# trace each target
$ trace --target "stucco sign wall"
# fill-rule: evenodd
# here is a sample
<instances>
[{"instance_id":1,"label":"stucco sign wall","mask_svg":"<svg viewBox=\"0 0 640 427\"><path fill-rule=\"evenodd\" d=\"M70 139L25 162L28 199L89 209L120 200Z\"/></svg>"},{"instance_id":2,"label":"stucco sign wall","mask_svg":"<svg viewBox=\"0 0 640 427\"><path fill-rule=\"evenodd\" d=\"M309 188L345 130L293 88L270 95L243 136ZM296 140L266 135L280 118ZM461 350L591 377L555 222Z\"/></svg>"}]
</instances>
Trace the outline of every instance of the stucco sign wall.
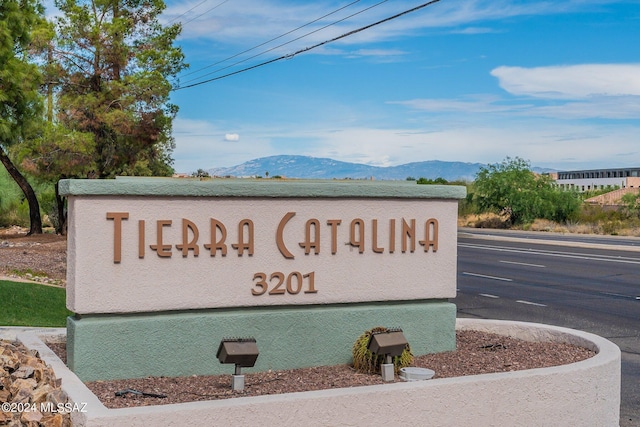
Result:
<instances>
[{"instance_id":1,"label":"stucco sign wall","mask_svg":"<svg viewBox=\"0 0 640 427\"><path fill-rule=\"evenodd\" d=\"M225 337L248 336L259 342L260 356L254 367L257 371L349 363L353 342L362 332L378 325L402 327L415 355L455 349L455 305L447 301L456 295L457 205L467 189L454 186L429 186L403 182L266 180L195 180L126 178L111 180L64 180L59 183L60 193L68 197L67 307L76 314L67 318L67 358L69 366L85 381L156 376L212 375L226 372L224 365L211 362L220 341Z\"/></svg>"},{"instance_id":2,"label":"stucco sign wall","mask_svg":"<svg viewBox=\"0 0 640 427\"><path fill-rule=\"evenodd\" d=\"M211 182L199 183L197 194L156 182L141 195L126 189L133 181L139 189L141 180L114 180L107 192L99 181L63 181L69 196L68 308L78 314L141 312L230 307L316 304L453 298L456 290L456 233L457 199L425 198L423 185L396 184L400 191L387 184L353 183L345 190L337 183L287 183L235 182L227 189ZM290 197L281 197L272 190L278 184L287 188Z\"/></svg>"}]
</instances>

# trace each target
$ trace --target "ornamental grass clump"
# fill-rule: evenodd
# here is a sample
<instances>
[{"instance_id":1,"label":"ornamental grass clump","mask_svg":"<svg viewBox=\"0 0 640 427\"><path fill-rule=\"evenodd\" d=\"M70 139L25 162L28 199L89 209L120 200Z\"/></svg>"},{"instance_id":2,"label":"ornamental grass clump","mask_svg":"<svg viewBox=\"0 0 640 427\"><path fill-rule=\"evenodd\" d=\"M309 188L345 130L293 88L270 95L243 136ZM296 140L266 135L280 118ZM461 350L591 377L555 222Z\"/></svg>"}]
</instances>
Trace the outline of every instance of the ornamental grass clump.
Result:
<instances>
[{"instance_id":1,"label":"ornamental grass clump","mask_svg":"<svg viewBox=\"0 0 640 427\"><path fill-rule=\"evenodd\" d=\"M371 335L375 333L388 332L389 329L385 327L376 327L362 334L355 342L352 350L353 362L353 366L356 371L362 373L376 374L380 372L381 366L385 361L385 355L375 354L368 350L368 345ZM413 354L408 343L400 356L396 356L392 358L395 373L397 373L400 369L411 365L413 361Z\"/></svg>"}]
</instances>

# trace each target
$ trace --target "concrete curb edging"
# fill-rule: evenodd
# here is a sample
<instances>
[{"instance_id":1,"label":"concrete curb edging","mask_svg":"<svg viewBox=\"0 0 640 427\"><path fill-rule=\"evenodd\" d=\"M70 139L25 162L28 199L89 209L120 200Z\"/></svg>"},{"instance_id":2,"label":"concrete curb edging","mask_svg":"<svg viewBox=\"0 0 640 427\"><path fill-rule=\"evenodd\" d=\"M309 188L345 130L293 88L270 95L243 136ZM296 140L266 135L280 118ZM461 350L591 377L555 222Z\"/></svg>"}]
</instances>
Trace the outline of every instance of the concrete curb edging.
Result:
<instances>
[{"instance_id":1,"label":"concrete curb edging","mask_svg":"<svg viewBox=\"0 0 640 427\"><path fill-rule=\"evenodd\" d=\"M581 425L618 426L619 422L621 366L621 352L615 344L594 334L550 325L496 320L457 319L457 330L480 330L532 341L550 341L567 342L595 350L597 354L590 359L567 365L510 372L359 387L157 406L116 409L107 409L42 341L35 332L17 333L18 339L31 349L38 350L41 358L51 365L71 400L87 412L72 412L73 426L214 425L294 425L302 420L310 426L388 424L455 426L464 425L535 425L540 426Z\"/></svg>"}]
</instances>

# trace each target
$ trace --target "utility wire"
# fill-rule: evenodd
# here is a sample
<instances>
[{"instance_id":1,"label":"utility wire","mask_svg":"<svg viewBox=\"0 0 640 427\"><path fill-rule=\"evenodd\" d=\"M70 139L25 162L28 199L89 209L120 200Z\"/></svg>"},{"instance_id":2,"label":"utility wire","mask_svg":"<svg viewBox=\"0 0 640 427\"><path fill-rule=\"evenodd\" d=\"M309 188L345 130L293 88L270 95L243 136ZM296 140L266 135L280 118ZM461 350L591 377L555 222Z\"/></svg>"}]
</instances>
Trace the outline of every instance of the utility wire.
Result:
<instances>
[{"instance_id":1,"label":"utility wire","mask_svg":"<svg viewBox=\"0 0 640 427\"><path fill-rule=\"evenodd\" d=\"M189 13L190 12L204 3L208 1L209 0L202 0L202 1L189 9L176 17L168 21L168 24L170 24Z\"/></svg>"},{"instance_id":2,"label":"utility wire","mask_svg":"<svg viewBox=\"0 0 640 427\"><path fill-rule=\"evenodd\" d=\"M182 27L183 26L191 22L208 13L222 5L228 2L230 0L225 0L207 10L184 22L181 22Z\"/></svg>"},{"instance_id":3,"label":"utility wire","mask_svg":"<svg viewBox=\"0 0 640 427\"><path fill-rule=\"evenodd\" d=\"M185 77L199 72L220 64L256 49L301 29L338 12L349 7L354 4L360 2L360 0L356 0L340 8L311 21L294 29L248 49L220 61L182 75L180 77ZM196 78L189 80L190 81L197 79L198 78ZM203 76L197 77L201 78L205 76Z\"/></svg>"},{"instance_id":4,"label":"utility wire","mask_svg":"<svg viewBox=\"0 0 640 427\"><path fill-rule=\"evenodd\" d=\"M341 35L334 38L297 51L291 54L286 55L267 61L227 74L188 85L178 87L175 90L190 88L245 72L257 68L285 59L290 59L302 53L307 52L321 46L328 44L355 34L413 12L434 4L441 0L432 0L413 8L384 19Z\"/></svg>"},{"instance_id":5,"label":"utility wire","mask_svg":"<svg viewBox=\"0 0 640 427\"><path fill-rule=\"evenodd\" d=\"M359 14L363 13L388 1L389 0L383 0L371 6L357 12L312 31L286 42L244 59L229 65L210 72L198 77L189 80L184 83L187 83L202 78L209 75L214 74L257 57L274 50L279 48L317 32L321 31L329 27L337 24Z\"/></svg>"}]
</instances>

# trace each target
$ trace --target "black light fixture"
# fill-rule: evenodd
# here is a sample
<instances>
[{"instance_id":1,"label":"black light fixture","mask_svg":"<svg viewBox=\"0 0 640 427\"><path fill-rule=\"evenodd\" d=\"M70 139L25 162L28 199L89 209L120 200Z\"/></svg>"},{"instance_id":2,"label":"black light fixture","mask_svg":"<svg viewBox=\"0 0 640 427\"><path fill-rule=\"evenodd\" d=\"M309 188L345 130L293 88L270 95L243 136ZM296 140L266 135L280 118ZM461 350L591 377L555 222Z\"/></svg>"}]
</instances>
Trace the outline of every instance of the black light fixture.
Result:
<instances>
[{"instance_id":1,"label":"black light fixture","mask_svg":"<svg viewBox=\"0 0 640 427\"><path fill-rule=\"evenodd\" d=\"M255 338L225 338L220 343L216 356L222 364L234 364L236 368L232 377L232 390L237 391L244 390L244 375L241 374L241 367L253 367L259 354Z\"/></svg>"},{"instance_id":2,"label":"black light fixture","mask_svg":"<svg viewBox=\"0 0 640 427\"><path fill-rule=\"evenodd\" d=\"M394 366L392 362L392 357L396 356L400 356L405 349L408 343L401 328L390 328L385 331L377 332L372 333L366 348L372 353L385 356L385 363L381 365L381 373L383 381L389 382L394 380Z\"/></svg>"}]
</instances>

